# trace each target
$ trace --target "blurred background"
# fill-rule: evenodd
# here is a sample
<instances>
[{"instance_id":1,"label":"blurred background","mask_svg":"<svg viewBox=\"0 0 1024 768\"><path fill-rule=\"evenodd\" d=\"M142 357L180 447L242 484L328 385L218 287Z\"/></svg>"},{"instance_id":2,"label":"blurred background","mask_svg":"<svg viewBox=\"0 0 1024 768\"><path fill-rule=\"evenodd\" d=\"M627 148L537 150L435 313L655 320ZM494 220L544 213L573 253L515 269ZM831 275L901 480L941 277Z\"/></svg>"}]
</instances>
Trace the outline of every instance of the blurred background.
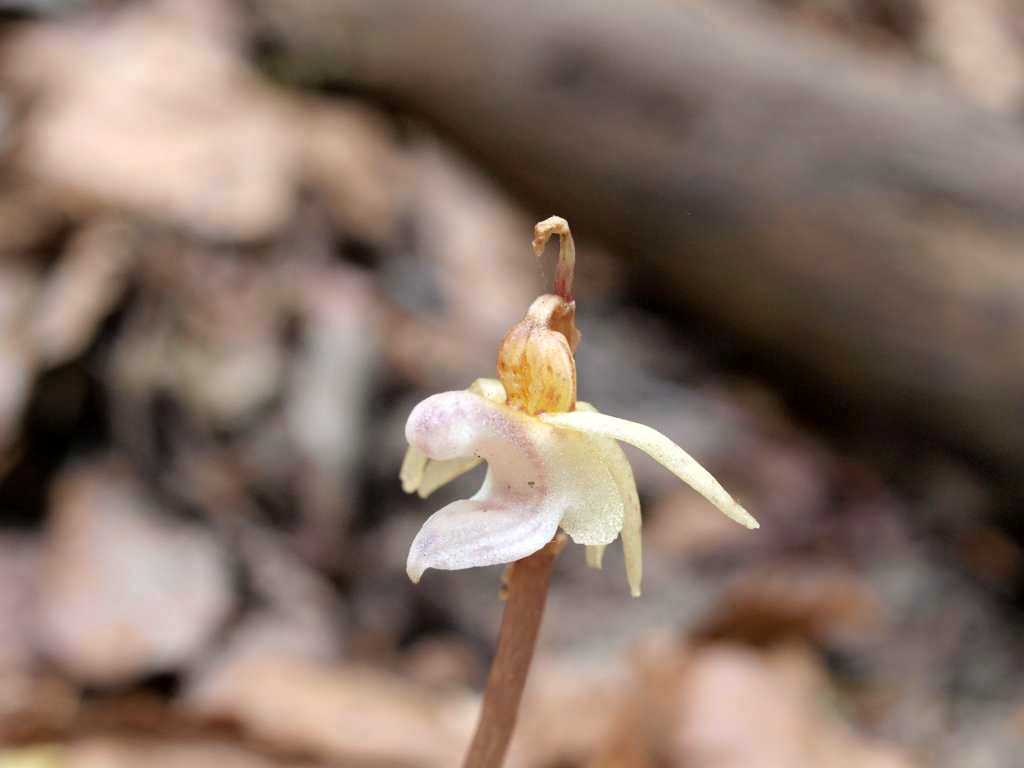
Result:
<instances>
[{"instance_id":1,"label":"blurred background","mask_svg":"<svg viewBox=\"0 0 1024 768\"><path fill-rule=\"evenodd\" d=\"M1024 524L1024 5L1018 0L673 0L497 4L451 0L4 0L0 47L0 759L2 768L239 767L445 768L457 765L472 729L500 618L500 568L428 573L417 587L404 574L407 548L426 515L480 483L476 472L425 501L400 493L404 419L419 398L493 374L498 341L552 279L553 261L531 256L532 223L555 213L568 218L576 236L580 395L606 412L656 426L702 460L762 523L755 535L731 523L650 460L631 450L645 513L645 595L630 599L617 544L600 572L586 570L580 546L561 556L509 763L512 768L1003 768L1024 764Z\"/></svg>"}]
</instances>

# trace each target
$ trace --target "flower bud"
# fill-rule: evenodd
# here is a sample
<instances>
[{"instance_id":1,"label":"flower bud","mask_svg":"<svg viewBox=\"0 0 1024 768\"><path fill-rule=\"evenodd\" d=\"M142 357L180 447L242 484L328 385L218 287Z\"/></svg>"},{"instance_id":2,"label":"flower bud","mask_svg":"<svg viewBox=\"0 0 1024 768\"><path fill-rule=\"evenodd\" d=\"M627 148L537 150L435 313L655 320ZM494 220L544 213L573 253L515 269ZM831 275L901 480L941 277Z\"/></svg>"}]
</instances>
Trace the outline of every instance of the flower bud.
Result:
<instances>
[{"instance_id":1,"label":"flower bud","mask_svg":"<svg viewBox=\"0 0 1024 768\"><path fill-rule=\"evenodd\" d=\"M543 295L534 302L524 319L512 328L503 341L499 351L497 364L498 376L507 394L507 403L532 415L544 412L561 412L574 410L576 401L576 372L573 351L580 336L574 325L575 304L555 295Z\"/></svg>"}]
</instances>

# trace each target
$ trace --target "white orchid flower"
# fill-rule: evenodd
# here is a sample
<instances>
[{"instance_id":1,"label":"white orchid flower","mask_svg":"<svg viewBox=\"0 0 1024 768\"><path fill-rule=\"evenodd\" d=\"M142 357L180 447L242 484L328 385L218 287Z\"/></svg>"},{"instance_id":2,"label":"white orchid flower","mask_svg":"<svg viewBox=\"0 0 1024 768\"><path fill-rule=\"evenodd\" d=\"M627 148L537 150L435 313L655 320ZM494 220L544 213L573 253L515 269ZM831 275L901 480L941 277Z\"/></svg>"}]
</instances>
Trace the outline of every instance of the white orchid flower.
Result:
<instances>
[{"instance_id":1,"label":"white orchid flower","mask_svg":"<svg viewBox=\"0 0 1024 768\"><path fill-rule=\"evenodd\" d=\"M416 583L427 568L453 570L512 562L543 548L560 528L576 543L588 545L587 560L593 567L600 567L604 547L621 535L627 576L632 595L639 595L642 575L640 505L631 466L616 441L626 442L641 449L694 488L729 517L749 529L759 525L698 462L668 438L650 427L599 413L591 406L580 401L573 412L528 414L506 405L505 391L499 381L481 379L466 391L447 392L429 397L414 408L405 427L410 446L400 474L404 491L425 496L486 460L489 467L481 489L470 499L455 501L431 515L414 539L407 560L408 575Z\"/></svg>"},{"instance_id":2,"label":"white orchid flower","mask_svg":"<svg viewBox=\"0 0 1024 768\"><path fill-rule=\"evenodd\" d=\"M406 571L415 583L428 568L451 570L513 562L542 549L561 528L575 542L587 546L587 563L600 568L604 548L621 535L628 583L634 597L640 594L642 566L640 505L632 469L617 441L628 443L644 451L692 487L733 520L752 530L760 526L695 459L664 435L644 425L602 414L587 403L576 401L576 374L573 354L579 335L575 327L575 304L571 299L572 243L565 221L554 217L538 225L535 250L554 232L560 233L563 246L555 294L538 297L522 322L508 332L498 356L499 380L479 379L467 390L436 394L416 405L405 426L409 448L399 474L404 490L424 497L484 461L489 466L482 486L475 496L446 505L427 520L411 544Z\"/></svg>"}]
</instances>

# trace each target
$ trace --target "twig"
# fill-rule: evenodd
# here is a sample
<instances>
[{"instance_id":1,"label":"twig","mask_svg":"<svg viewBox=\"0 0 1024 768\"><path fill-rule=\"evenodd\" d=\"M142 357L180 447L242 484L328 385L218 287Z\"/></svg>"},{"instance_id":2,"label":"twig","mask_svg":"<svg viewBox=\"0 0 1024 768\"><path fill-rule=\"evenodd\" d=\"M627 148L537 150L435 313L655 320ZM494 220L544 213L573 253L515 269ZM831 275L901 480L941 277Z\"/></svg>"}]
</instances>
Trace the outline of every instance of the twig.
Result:
<instances>
[{"instance_id":1,"label":"twig","mask_svg":"<svg viewBox=\"0 0 1024 768\"><path fill-rule=\"evenodd\" d=\"M520 701L534 652L548 592L550 578L554 563L566 542L564 534L560 534L541 550L512 564L508 570L506 583L507 599L499 635L497 650L490 672L477 727L464 762L464 768L497 768L501 766L516 723Z\"/></svg>"}]
</instances>

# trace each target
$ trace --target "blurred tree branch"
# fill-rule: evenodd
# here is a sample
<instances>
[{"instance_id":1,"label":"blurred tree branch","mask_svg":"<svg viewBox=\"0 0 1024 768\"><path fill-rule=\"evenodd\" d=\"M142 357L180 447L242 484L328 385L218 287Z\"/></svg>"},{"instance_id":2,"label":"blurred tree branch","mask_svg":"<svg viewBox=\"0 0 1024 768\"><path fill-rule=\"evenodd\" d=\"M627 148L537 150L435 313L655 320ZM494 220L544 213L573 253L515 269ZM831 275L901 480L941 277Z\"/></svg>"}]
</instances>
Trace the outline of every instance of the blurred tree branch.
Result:
<instances>
[{"instance_id":1,"label":"blurred tree branch","mask_svg":"<svg viewBox=\"0 0 1024 768\"><path fill-rule=\"evenodd\" d=\"M973 107L894 61L882 66L847 51L796 36L766 17L710 9L698 3L657 2L548 4L536 0L508 5L452 0L424 4L402 0L249 0L259 38L287 76L306 82L339 83L373 91L426 117L457 139L525 198L563 213L637 262L653 291L714 321L776 363L777 376L811 382L822 396L853 410L903 417L941 441L1010 470L1024 458L1024 260L1024 135L1011 118Z\"/></svg>"}]
</instances>

